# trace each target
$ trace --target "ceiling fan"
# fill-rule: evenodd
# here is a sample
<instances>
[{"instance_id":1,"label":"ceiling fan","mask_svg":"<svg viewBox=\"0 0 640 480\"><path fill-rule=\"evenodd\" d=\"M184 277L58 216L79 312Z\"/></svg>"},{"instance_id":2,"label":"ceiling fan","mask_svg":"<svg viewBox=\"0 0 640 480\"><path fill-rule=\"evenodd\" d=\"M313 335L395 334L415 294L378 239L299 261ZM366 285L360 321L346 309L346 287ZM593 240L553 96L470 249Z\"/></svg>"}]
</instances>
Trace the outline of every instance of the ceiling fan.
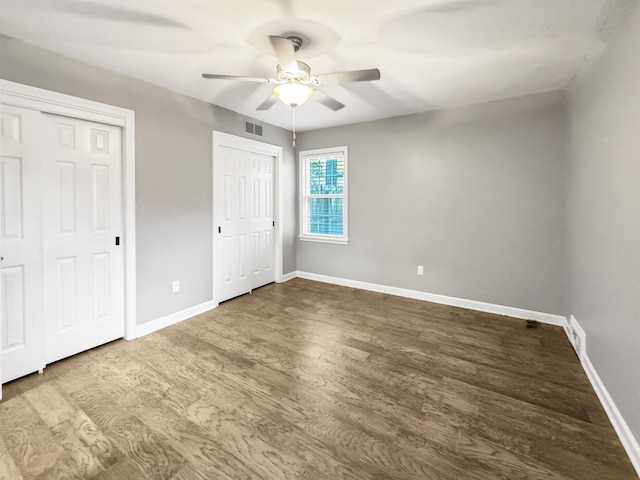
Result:
<instances>
[{"instance_id":1,"label":"ceiling fan","mask_svg":"<svg viewBox=\"0 0 640 480\"><path fill-rule=\"evenodd\" d=\"M318 102L335 112L346 106L317 88L321 86L366 81L380 80L380 72L378 68L370 69L329 73L317 75L312 75L309 65L296 59L295 55L303 45L302 39L295 34L287 37L269 36L270 41L278 61L275 78L265 78L231 75L203 73L202 77L210 79L237 80L272 84L276 85L273 94L258 106L256 110L266 110L273 106L279 99L292 108L300 106L314 94L318 93Z\"/></svg>"}]
</instances>

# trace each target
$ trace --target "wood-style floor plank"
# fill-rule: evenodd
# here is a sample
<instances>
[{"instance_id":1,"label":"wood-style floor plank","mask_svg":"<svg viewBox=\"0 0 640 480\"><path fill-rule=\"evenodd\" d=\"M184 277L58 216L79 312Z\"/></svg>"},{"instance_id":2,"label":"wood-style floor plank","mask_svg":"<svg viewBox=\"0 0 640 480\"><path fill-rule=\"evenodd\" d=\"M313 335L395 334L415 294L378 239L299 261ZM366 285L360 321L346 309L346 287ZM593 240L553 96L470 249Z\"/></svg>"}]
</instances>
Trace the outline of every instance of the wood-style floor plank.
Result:
<instances>
[{"instance_id":1,"label":"wood-style floor plank","mask_svg":"<svg viewBox=\"0 0 640 480\"><path fill-rule=\"evenodd\" d=\"M0 434L0 479L5 479L22 480L22 476L15 462L12 457L11 453L7 447L4 440Z\"/></svg>"},{"instance_id":2,"label":"wood-style floor plank","mask_svg":"<svg viewBox=\"0 0 640 480\"><path fill-rule=\"evenodd\" d=\"M0 410L0 480L65 479L126 480L484 480L488 479L603 480L639 480L561 328L544 325L528 330L523 321L420 301L296 279L285 284L270 285L221 305L216 309L132 342L117 341L48 366L43 375L32 375L5 385Z\"/></svg>"},{"instance_id":3,"label":"wood-style floor plank","mask_svg":"<svg viewBox=\"0 0 640 480\"><path fill-rule=\"evenodd\" d=\"M0 433L15 463L18 467L22 475L26 479L36 478L42 473L55 465L59 459L66 460L66 455L64 451L55 441L53 433L42 420L25 396L21 394L0 404Z\"/></svg>"}]
</instances>

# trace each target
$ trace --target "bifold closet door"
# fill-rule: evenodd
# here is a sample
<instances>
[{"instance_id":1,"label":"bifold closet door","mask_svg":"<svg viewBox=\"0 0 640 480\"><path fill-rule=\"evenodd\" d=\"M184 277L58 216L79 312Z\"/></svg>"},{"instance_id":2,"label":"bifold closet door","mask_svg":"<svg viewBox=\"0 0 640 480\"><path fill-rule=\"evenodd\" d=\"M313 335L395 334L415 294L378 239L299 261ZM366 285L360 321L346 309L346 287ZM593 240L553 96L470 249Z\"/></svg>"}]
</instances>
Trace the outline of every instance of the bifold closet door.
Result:
<instances>
[{"instance_id":1,"label":"bifold closet door","mask_svg":"<svg viewBox=\"0 0 640 480\"><path fill-rule=\"evenodd\" d=\"M0 313L1 317L0 350L2 357L2 383L6 382L42 369L45 365L44 344L44 332L41 326L43 315L42 206L41 186L42 182L42 172L40 166L40 112L3 105L1 111L1 143L0 193L1 277Z\"/></svg>"},{"instance_id":2,"label":"bifold closet door","mask_svg":"<svg viewBox=\"0 0 640 480\"><path fill-rule=\"evenodd\" d=\"M124 333L123 294L122 200L122 148L120 128L66 117L43 114L43 143L46 147L43 156L43 169L45 180L43 190L43 230L45 340L46 362L49 363L121 337Z\"/></svg>"},{"instance_id":3,"label":"bifold closet door","mask_svg":"<svg viewBox=\"0 0 640 480\"><path fill-rule=\"evenodd\" d=\"M274 258L275 254L273 238L273 175L274 161L273 157L233 148L220 146L216 147L215 180L214 188L216 216L218 224L215 270L216 300L221 302L249 292L275 280Z\"/></svg>"}]
</instances>

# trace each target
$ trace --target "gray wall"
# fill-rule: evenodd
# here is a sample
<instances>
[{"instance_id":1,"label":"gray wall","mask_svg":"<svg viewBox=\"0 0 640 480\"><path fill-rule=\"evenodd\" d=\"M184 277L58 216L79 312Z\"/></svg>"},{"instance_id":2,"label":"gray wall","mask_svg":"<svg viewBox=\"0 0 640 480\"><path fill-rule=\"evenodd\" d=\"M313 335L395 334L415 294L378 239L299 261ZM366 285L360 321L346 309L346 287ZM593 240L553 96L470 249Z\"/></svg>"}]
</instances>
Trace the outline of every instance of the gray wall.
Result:
<instances>
[{"instance_id":1,"label":"gray wall","mask_svg":"<svg viewBox=\"0 0 640 480\"><path fill-rule=\"evenodd\" d=\"M349 246L298 241L297 256L298 270L556 314L563 313L564 252L565 112L561 95L551 94L545 97L521 99L447 111L421 114L302 133L298 137L298 150L345 145L349 146ZM416 275L417 264L425 265L425 276Z\"/></svg>"},{"instance_id":2,"label":"gray wall","mask_svg":"<svg viewBox=\"0 0 640 480\"><path fill-rule=\"evenodd\" d=\"M212 299L212 129L243 136L246 117L120 74L110 72L47 51L0 35L0 78L134 110L136 115L136 188L138 325ZM261 141L284 146L284 169L285 209L283 223L285 233L283 273L296 270L295 259L295 161L289 131L265 124ZM172 280L180 280L181 291L175 295L171 293Z\"/></svg>"},{"instance_id":3,"label":"gray wall","mask_svg":"<svg viewBox=\"0 0 640 480\"><path fill-rule=\"evenodd\" d=\"M629 13L601 59L579 82L571 92L568 185L568 313L573 314L586 331L588 355L635 436L640 439L640 376L637 369L640 364L640 57L638 53L640 42L640 7L635 1L634 10Z\"/></svg>"}]
</instances>

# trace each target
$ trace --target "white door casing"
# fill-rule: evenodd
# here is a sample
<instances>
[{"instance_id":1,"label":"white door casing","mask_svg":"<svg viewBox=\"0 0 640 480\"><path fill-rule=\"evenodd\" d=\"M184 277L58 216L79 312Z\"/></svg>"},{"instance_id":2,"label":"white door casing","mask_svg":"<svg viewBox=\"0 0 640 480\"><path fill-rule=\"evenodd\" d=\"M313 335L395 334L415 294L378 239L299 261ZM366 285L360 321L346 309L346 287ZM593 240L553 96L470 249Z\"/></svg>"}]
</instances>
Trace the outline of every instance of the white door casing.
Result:
<instances>
[{"instance_id":1,"label":"white door casing","mask_svg":"<svg viewBox=\"0 0 640 480\"><path fill-rule=\"evenodd\" d=\"M2 157L0 175L0 240L2 249L0 313L2 320L0 349L2 362L2 382L22 376L44 368L44 331L39 327L43 314L42 220L40 153L38 131L41 113L33 110L4 106L2 110L0 136Z\"/></svg>"},{"instance_id":2,"label":"white door casing","mask_svg":"<svg viewBox=\"0 0 640 480\"><path fill-rule=\"evenodd\" d=\"M122 337L124 332L123 299L123 249L121 245L122 229L121 128L117 127L43 113L43 141L47 151L42 163L46 180L43 184L44 203L43 246L45 293L45 340L46 364Z\"/></svg>"},{"instance_id":3,"label":"white door casing","mask_svg":"<svg viewBox=\"0 0 640 480\"><path fill-rule=\"evenodd\" d=\"M218 303L274 281L282 281L282 224L278 221L282 209L279 188L283 149L279 146L272 145L220 132L213 131L213 217L214 301ZM234 211L248 216L248 221L234 222ZM238 251L247 251L241 261ZM246 235L246 239L239 240L240 236Z\"/></svg>"}]
</instances>

